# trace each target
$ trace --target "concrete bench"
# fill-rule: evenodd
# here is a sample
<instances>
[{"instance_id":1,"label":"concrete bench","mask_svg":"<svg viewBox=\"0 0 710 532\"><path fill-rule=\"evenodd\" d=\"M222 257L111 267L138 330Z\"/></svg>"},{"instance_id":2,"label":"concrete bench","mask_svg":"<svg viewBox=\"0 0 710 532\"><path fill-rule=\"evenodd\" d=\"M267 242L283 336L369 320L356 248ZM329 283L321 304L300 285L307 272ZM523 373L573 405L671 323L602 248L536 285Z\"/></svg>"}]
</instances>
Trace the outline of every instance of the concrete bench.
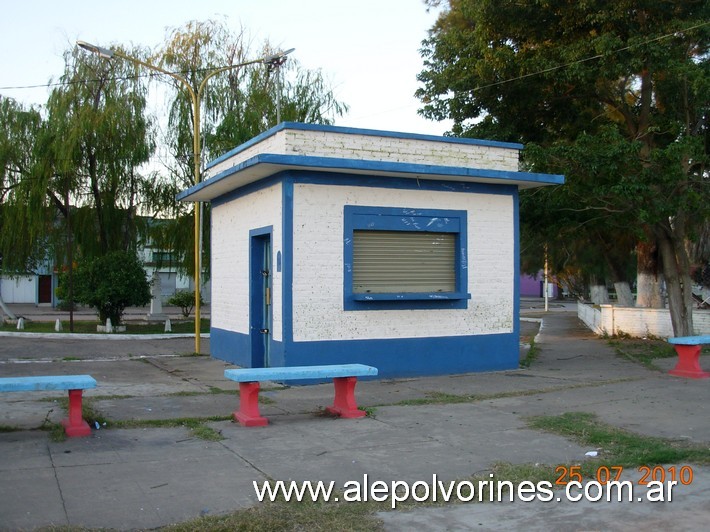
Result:
<instances>
[{"instance_id":1,"label":"concrete bench","mask_svg":"<svg viewBox=\"0 0 710 532\"><path fill-rule=\"evenodd\" d=\"M268 419L260 415L258 403L258 395L260 387L260 381L276 381L326 379L333 378L335 390L334 404L326 409L330 412L344 418L357 418L365 416L365 412L358 410L354 394L357 378L361 376L375 376L378 372L377 368L360 364L346 364L344 365L328 365L260 368L226 369L224 373L226 378L239 383L240 403L239 410L234 412L234 419L244 426L264 426L268 424Z\"/></svg>"},{"instance_id":2,"label":"concrete bench","mask_svg":"<svg viewBox=\"0 0 710 532\"><path fill-rule=\"evenodd\" d=\"M703 335L701 336L693 336L669 338L667 341L673 345L678 355L678 361L676 367L669 372L672 375L698 379L710 378L710 373L702 371L699 360L702 345L706 344L710 344L710 335Z\"/></svg>"},{"instance_id":3,"label":"concrete bench","mask_svg":"<svg viewBox=\"0 0 710 532\"><path fill-rule=\"evenodd\" d=\"M96 387L96 380L89 375L62 375L58 376L5 377L0 379L0 392L48 391L61 390L68 390L69 398L69 408L68 417L61 422L68 437L78 437L90 435L91 430L87 422L82 419L82 396L83 390Z\"/></svg>"}]
</instances>

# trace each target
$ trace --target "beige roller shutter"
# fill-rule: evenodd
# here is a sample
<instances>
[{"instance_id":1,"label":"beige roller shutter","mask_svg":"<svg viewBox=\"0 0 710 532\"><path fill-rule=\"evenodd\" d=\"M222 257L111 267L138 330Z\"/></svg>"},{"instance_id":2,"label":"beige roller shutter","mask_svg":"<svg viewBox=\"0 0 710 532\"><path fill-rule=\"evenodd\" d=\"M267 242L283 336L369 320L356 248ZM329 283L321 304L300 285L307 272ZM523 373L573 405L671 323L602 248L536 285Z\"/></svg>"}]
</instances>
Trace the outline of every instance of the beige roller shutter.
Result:
<instances>
[{"instance_id":1,"label":"beige roller shutter","mask_svg":"<svg viewBox=\"0 0 710 532\"><path fill-rule=\"evenodd\" d=\"M456 292L455 268L455 253L456 233L393 231L354 230L353 235L353 293L407 293Z\"/></svg>"}]
</instances>

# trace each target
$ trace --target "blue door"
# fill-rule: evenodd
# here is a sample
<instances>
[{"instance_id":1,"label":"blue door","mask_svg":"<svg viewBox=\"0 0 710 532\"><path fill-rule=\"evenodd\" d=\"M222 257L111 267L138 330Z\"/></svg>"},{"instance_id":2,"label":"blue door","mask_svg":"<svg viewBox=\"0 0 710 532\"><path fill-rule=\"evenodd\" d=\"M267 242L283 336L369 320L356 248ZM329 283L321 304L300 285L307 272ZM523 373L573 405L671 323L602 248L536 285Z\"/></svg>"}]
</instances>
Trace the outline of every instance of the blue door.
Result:
<instances>
[{"instance_id":1,"label":"blue door","mask_svg":"<svg viewBox=\"0 0 710 532\"><path fill-rule=\"evenodd\" d=\"M252 352L252 367L269 367L269 353L272 335L272 295L271 236L270 232L256 235L253 231L251 235L250 256L250 332Z\"/></svg>"}]
</instances>

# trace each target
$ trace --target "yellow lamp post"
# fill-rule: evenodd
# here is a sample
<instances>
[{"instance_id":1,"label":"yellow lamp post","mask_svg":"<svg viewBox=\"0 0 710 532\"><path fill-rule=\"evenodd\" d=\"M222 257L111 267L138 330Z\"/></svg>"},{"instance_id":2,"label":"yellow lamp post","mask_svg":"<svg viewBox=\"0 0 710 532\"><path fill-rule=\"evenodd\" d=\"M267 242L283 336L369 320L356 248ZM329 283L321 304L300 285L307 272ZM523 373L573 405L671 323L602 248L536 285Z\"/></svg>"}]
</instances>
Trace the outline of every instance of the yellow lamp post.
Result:
<instances>
[{"instance_id":1,"label":"yellow lamp post","mask_svg":"<svg viewBox=\"0 0 710 532\"><path fill-rule=\"evenodd\" d=\"M253 60L218 68L207 72L196 91L183 76L126 54L120 51L105 48L82 41L76 41L78 46L103 58L108 59L117 57L134 63L169 76L181 83L191 97L193 109L193 130L194 180L195 184L201 183L200 122L200 115L201 99L208 80L219 73L249 65L259 63L277 67L282 65L286 58L294 49ZM202 270L201 263L201 206L199 202L194 203L194 234L195 242L194 246L195 278L195 352L199 354L201 349L200 344L201 311L200 298L200 282Z\"/></svg>"}]
</instances>

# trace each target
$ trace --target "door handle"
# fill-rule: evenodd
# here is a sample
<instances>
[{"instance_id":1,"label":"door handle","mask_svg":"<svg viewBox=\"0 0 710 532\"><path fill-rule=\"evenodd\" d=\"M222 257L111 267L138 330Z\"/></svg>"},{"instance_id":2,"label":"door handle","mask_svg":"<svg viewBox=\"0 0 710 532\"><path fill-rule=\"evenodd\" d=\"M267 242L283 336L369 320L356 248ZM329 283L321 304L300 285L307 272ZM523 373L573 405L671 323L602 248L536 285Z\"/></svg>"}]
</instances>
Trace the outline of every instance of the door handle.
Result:
<instances>
[{"instance_id":1,"label":"door handle","mask_svg":"<svg viewBox=\"0 0 710 532\"><path fill-rule=\"evenodd\" d=\"M266 329L260 329L260 333L264 334L268 334L270 331L271 330L264 328Z\"/></svg>"}]
</instances>

